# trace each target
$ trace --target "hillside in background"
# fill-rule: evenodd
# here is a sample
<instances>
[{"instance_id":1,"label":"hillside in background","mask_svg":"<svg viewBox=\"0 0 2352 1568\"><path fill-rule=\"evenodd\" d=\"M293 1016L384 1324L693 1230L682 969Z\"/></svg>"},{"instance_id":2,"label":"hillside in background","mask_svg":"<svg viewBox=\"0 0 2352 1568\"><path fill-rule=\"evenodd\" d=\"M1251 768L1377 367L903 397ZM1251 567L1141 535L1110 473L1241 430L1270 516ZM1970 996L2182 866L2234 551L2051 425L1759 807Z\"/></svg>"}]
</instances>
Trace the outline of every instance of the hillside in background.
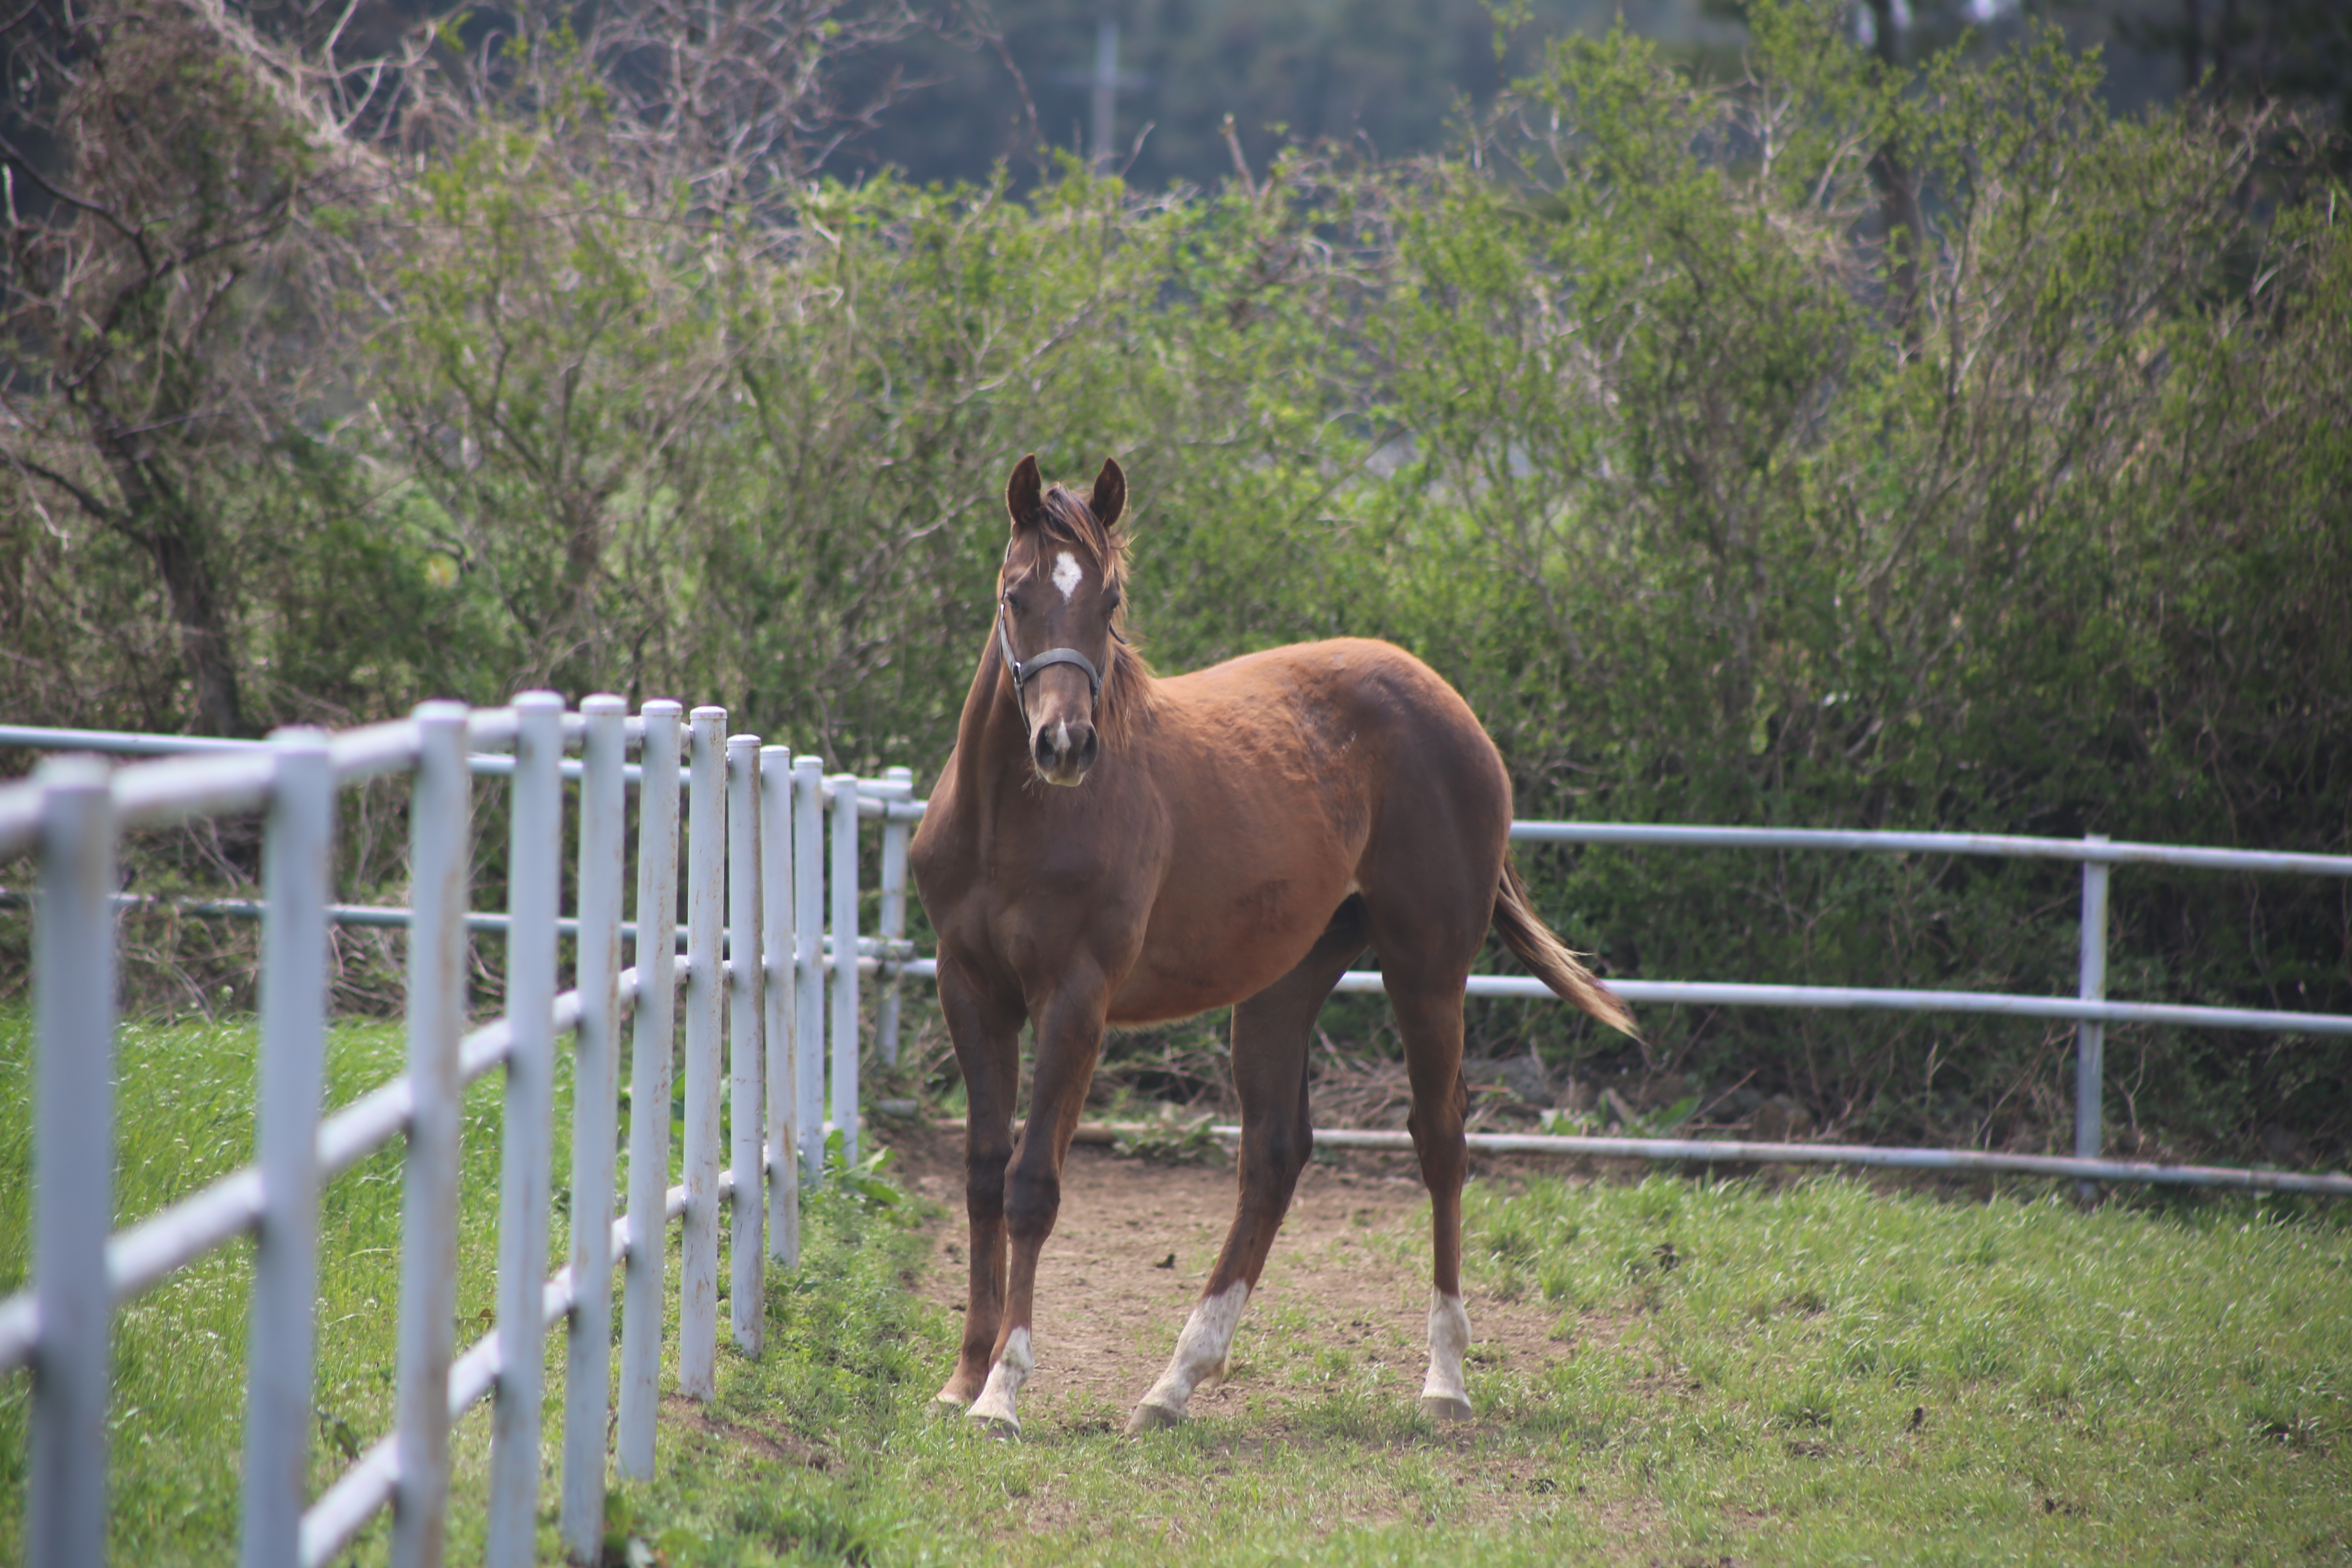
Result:
<instances>
[{"instance_id":1,"label":"hillside in background","mask_svg":"<svg viewBox=\"0 0 2352 1568\"><path fill-rule=\"evenodd\" d=\"M1253 167L1289 142L1340 144L1372 161L1424 155L1458 145L1465 121L1490 110L1511 83L1539 69L1549 43L1621 26L1705 79L1737 80L1751 40L1746 0L811 0L783 7L749 0L627 0L541 9L510 0L457 7L428 0L354 0L348 7L241 2L226 7L266 37L324 49L352 76L408 54L435 28L488 78L504 54L551 24L583 40L635 33L639 44L602 57L613 87L666 114L715 84L669 70L652 37L665 30L698 34L720 49L785 55L815 156L810 168L846 180L889 169L917 183L985 183L1000 163L1024 189L1061 154L1093 154L1093 89L1104 24L1117 28L1110 163L1136 186L1214 185L1234 173L1223 126L1228 117ZM2098 55L2103 100L2118 114L2171 102L2198 87L2217 101L2280 97L2314 102L2340 127L2352 122L2352 7L2321 0L1847 0L1843 29L1852 41L1915 62L1965 38L1975 59L2016 43L2029 26L2057 27L2075 52ZM14 102L0 102L0 133L37 163L50 152L26 70L13 70ZM420 98L397 70L379 81L365 129L392 132ZM28 45L25 29L0 31L0 64ZM71 15L64 0L34 0L26 16Z\"/></svg>"},{"instance_id":2,"label":"hillside in background","mask_svg":"<svg viewBox=\"0 0 2352 1568\"><path fill-rule=\"evenodd\" d=\"M1113 166L1147 190L1179 181L1211 186L1234 173L1222 126L1230 115L1248 160L1260 167L1286 141L1341 143L1373 160L1436 152L1456 134L1463 111L1491 105L1507 82L1539 67L1545 39L1604 31L1622 11L1626 27L1723 68L1734 65L1746 31L1734 21L1703 15L1699 0L1542 0L1517 26L1499 25L1482 0L1152 0L1108 7L1088 0L1014 0L960 15L996 34L982 39L947 30L918 34L866 63L861 80L895 69L928 85L912 93L844 155L849 167L892 166L916 181L982 181L1000 159L1025 179L1037 173L1039 148L1092 152L1092 89L1102 21L1116 24L1121 79L1112 132Z\"/></svg>"},{"instance_id":3,"label":"hillside in background","mask_svg":"<svg viewBox=\"0 0 2352 1568\"><path fill-rule=\"evenodd\" d=\"M982 181L999 160L1024 181L1036 174L1038 145L1082 154L1093 149L1091 90L1101 22L1116 24L1123 85L1115 101L1114 164L1134 184L1155 190L1173 180L1213 185L1234 171L1221 127L1231 115L1247 158L1258 165L1286 140L1345 143L1364 156L1395 158L1439 151L1456 141L1464 115L1487 110L1509 83L1538 68L1548 42L1573 36L1600 37L1614 24L1659 46L1663 56L1713 79L1736 79L1749 37L1738 0L1528 0L1516 8L1471 0L995 0L926 14L929 26L861 62L848 79L869 96L892 79L922 83L839 155L843 172L890 166L917 181ZM2014 41L2030 18L2061 26L2075 49L2103 52L2103 94L2123 113L2176 98L2207 64L2249 75L2277 75L2273 60L2232 62L2261 46L2296 62L2295 89L2307 91L2352 57L2352 35L2299 0L2206 19L2194 0L2099 0L2021 5L2014 0L1927 0L1895 9L1903 48L1915 58L1971 33L1979 51ZM2191 16L2204 32L2238 37L2239 55L2208 47L2194 69L2181 33ZM1853 7L1853 36L1863 38L1874 26L1868 4Z\"/></svg>"}]
</instances>

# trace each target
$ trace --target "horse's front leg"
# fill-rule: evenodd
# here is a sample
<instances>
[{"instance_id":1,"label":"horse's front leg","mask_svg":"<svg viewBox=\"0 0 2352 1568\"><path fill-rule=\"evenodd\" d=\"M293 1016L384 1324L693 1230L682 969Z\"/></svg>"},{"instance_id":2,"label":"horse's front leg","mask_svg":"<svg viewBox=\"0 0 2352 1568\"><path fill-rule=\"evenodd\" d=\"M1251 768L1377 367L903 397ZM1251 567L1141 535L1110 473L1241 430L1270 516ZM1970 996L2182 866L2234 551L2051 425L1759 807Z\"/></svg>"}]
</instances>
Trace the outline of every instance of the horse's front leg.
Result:
<instances>
[{"instance_id":1,"label":"horse's front leg","mask_svg":"<svg viewBox=\"0 0 2352 1568\"><path fill-rule=\"evenodd\" d=\"M1053 997L1035 1009L1037 1043L1027 1122L1003 1180L1003 1211L1010 1245L1009 1271L1003 1320L984 1387L967 1414L1006 1436L1020 1429L1014 1402L1035 1364L1032 1331L1034 1282L1039 1254L1057 1218L1063 1163L1079 1120L1101 1043L1108 990L1097 974L1066 977Z\"/></svg>"},{"instance_id":2,"label":"horse's front leg","mask_svg":"<svg viewBox=\"0 0 2352 1568\"><path fill-rule=\"evenodd\" d=\"M1012 1122L1017 1089L1021 1011L1017 1004L992 997L958 963L943 958L938 973L941 1006L965 1082L967 1094L966 1181L970 1238L970 1289L957 1366L936 1397L942 1405L962 1409L980 1395L997 1347L1006 1290L1005 1173L1012 1149Z\"/></svg>"}]
</instances>

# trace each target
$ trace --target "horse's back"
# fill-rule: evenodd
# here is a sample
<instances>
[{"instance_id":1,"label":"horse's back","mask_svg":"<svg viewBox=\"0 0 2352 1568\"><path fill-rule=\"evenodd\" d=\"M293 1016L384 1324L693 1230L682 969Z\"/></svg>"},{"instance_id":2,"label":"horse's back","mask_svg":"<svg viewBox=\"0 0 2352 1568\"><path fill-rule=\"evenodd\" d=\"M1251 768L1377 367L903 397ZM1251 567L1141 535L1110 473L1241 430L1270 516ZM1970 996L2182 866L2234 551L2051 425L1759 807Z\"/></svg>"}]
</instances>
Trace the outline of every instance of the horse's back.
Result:
<instances>
[{"instance_id":1,"label":"horse's back","mask_svg":"<svg viewBox=\"0 0 2352 1568\"><path fill-rule=\"evenodd\" d=\"M1457 691L1424 662L1396 645L1372 639L1343 638L1281 647L1241 657L1157 685L1163 724L1179 731L1178 744L1194 755L1223 759L1226 768L1251 774L1255 788L1268 773L1335 796L1355 796L1364 836L1416 826L1423 835L1498 837L1507 829L1509 785L1499 754L1475 714Z\"/></svg>"},{"instance_id":2,"label":"horse's back","mask_svg":"<svg viewBox=\"0 0 2352 1568\"><path fill-rule=\"evenodd\" d=\"M1508 782L1491 742L1458 693L1405 649L1369 639L1338 639L1269 649L1157 683L1154 721L1140 740L1138 757L1173 830L1144 950L1113 1014L1120 1023L1185 1015L1249 995L1302 958L1348 897L1360 893L1396 946L1408 928L1433 921L1447 950L1484 938L1510 810Z\"/></svg>"},{"instance_id":3,"label":"horse's back","mask_svg":"<svg viewBox=\"0 0 2352 1568\"><path fill-rule=\"evenodd\" d=\"M1409 651L1383 640L1350 637L1287 645L1236 657L1212 667L1156 681L1154 701L1163 720L1196 731L1213 724L1254 727L1287 722L1311 734L1411 744L1440 741L1494 752L1473 711L1445 679Z\"/></svg>"}]
</instances>

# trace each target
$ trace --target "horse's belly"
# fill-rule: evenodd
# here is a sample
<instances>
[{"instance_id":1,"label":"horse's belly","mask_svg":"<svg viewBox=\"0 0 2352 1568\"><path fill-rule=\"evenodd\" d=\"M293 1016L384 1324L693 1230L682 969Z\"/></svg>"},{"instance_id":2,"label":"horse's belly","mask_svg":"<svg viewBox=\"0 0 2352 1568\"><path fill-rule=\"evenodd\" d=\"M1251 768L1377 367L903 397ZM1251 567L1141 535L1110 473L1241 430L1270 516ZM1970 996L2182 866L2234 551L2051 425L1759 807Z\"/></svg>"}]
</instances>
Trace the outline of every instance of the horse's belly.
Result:
<instances>
[{"instance_id":1,"label":"horse's belly","mask_svg":"<svg viewBox=\"0 0 2352 1568\"><path fill-rule=\"evenodd\" d=\"M1303 961L1324 931L1346 890L1319 886L1327 878L1268 879L1217 900L1209 910L1188 900L1155 910L1141 952L1113 994L1107 1021L1118 1025L1138 1025L1182 1018L1245 1000L1276 983Z\"/></svg>"},{"instance_id":2,"label":"horse's belly","mask_svg":"<svg viewBox=\"0 0 2352 1568\"><path fill-rule=\"evenodd\" d=\"M1155 973L1130 976L1113 995L1106 1022L1114 1026L1129 1026L1167 1022L1189 1017L1243 1000L1279 976L1270 976L1261 984L1239 990L1228 980L1213 980L1206 977Z\"/></svg>"}]
</instances>

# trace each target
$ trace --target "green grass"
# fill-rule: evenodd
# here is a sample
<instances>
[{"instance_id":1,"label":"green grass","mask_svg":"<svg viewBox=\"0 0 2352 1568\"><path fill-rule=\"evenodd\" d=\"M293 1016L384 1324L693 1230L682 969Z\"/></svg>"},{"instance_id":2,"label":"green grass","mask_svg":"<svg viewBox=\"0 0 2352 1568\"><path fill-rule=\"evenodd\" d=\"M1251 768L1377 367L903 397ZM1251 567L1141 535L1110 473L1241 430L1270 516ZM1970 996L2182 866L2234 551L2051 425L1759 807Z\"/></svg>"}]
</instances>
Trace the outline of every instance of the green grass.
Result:
<instances>
[{"instance_id":1,"label":"green grass","mask_svg":"<svg viewBox=\"0 0 2352 1568\"><path fill-rule=\"evenodd\" d=\"M2352 1389L2352 1237L2334 1213L2291 1215L2237 1201L2087 1214L2045 1194L1963 1202L1827 1178L1779 1188L1653 1178L1635 1187L1534 1183L1518 1194L1475 1188L1469 1209L1475 1289L1556 1306L1563 1354L1542 1371L1472 1370L1478 1420L1467 1432L1431 1426L1325 1335L1278 1314L1250 1320L1235 1353L1256 1394L1177 1433L1127 1439L1115 1409L1032 1417L1020 1443L994 1444L925 1410L950 1349L942 1330L886 1276L905 1264L889 1241L828 1271L874 1270L880 1290L793 1324L793 1360L729 1366L719 1409L745 1427L782 1421L831 1454L819 1472L690 1434L681 1463L631 1500L635 1526L681 1563L793 1561L1103 1563L1355 1563L2346 1562L2347 1394Z\"/></svg>"},{"instance_id":2,"label":"green grass","mask_svg":"<svg viewBox=\"0 0 2352 1568\"><path fill-rule=\"evenodd\" d=\"M940 1216L831 1194L811 1204L803 1266L771 1276L769 1353L757 1364L722 1350L719 1400L709 1411L667 1408L656 1481L614 1489L614 1557L688 1565L784 1563L2342 1563L2352 1550L2352 1229L2342 1211L2236 1199L2113 1204L2092 1214L2036 1187L1980 1201L1886 1192L1838 1177L1780 1185L1654 1178L1641 1184L1475 1187L1468 1205L1473 1303L1500 1296L1557 1314L1557 1355L1472 1360L1473 1426L1433 1427L1297 1303L1247 1320L1235 1352L1242 1394L1179 1432L1126 1438L1119 1410L1040 1402L1019 1443L992 1443L928 1409L952 1352L952 1325L911 1289ZM118 1331L114 1560L217 1563L233 1549L245 1258L227 1254L132 1309ZM141 1212L243 1157L251 1037L236 1027L129 1030L125 1036L123 1214ZM396 1163L387 1155L337 1185L329 1200L320 1401L364 1440L389 1415ZM22 1018L0 1020L0 1281L22 1278L26 1144ZM464 1315L488 1306L496 1161L494 1090L470 1099ZM0 1561L21 1557L25 1384L0 1390ZM397 1032L353 1028L335 1037L337 1099L397 1067ZM478 1554L486 1419L466 1422L453 1562ZM1410 1228L1368 1237L1417 1274L1425 1246ZM381 1558L381 1528L357 1555Z\"/></svg>"},{"instance_id":3,"label":"green grass","mask_svg":"<svg viewBox=\"0 0 2352 1568\"><path fill-rule=\"evenodd\" d=\"M2220 1202L2153 1212L2118 1204L2087 1215L2053 1195L1971 1203L1878 1194L1851 1180L1813 1180L1778 1193L1656 1178L1629 1189L1536 1184L1517 1197L1481 1193L1471 1205L1470 1241L1489 1289L1535 1292L1563 1310L1563 1328L1631 1313L1616 1348L1586 1352L1542 1378L1494 1378L1475 1394L1496 1426L1561 1455L1612 1489L1655 1504L1671 1549L1772 1561L2346 1561L2352 1384L2352 1241L2336 1213L2289 1218L2254 1203Z\"/></svg>"}]
</instances>

